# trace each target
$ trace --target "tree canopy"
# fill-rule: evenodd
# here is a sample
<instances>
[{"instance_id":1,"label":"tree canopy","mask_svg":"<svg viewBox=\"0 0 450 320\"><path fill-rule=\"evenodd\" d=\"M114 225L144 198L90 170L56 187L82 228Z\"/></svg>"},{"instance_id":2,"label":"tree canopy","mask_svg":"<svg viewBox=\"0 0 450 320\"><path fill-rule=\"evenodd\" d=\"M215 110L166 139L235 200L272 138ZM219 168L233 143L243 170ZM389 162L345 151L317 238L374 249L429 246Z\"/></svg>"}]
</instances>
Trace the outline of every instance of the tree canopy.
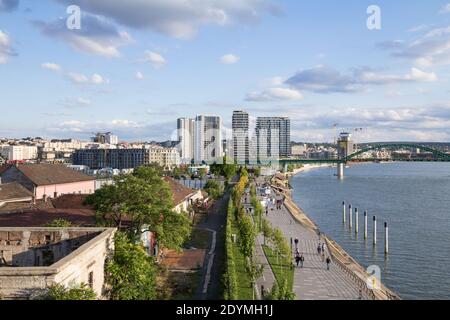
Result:
<instances>
[{"instance_id":1,"label":"tree canopy","mask_svg":"<svg viewBox=\"0 0 450 320\"><path fill-rule=\"evenodd\" d=\"M156 281L157 269L152 257L148 257L141 245L131 242L125 235L119 232L115 235L115 252L112 261L107 264L106 268L106 280L110 287L108 291L111 300L152 300L156 298Z\"/></svg>"},{"instance_id":2,"label":"tree canopy","mask_svg":"<svg viewBox=\"0 0 450 320\"><path fill-rule=\"evenodd\" d=\"M157 166L143 166L135 169L132 175L122 175L115 178L113 184L104 186L88 197L87 202L93 205L96 211L99 223L120 228L128 227L130 239L138 240L143 229L156 233L159 245L165 247L178 250L189 236L190 232L190 221L185 215L175 212L172 192L168 184L161 176L161 172Z\"/></svg>"}]
</instances>

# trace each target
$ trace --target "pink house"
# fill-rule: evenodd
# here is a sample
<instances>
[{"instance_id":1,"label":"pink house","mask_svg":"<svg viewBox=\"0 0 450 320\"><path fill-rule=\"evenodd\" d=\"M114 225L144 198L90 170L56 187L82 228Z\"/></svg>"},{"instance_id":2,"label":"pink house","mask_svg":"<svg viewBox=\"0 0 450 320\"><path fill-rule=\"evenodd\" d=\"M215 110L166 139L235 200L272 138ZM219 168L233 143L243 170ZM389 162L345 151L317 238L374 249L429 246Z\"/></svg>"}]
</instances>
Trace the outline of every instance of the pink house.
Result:
<instances>
[{"instance_id":1,"label":"pink house","mask_svg":"<svg viewBox=\"0 0 450 320\"><path fill-rule=\"evenodd\" d=\"M23 164L19 165L11 165L0 173L1 183L18 182L32 192L36 200L48 198L55 198L61 195L68 194L92 194L95 190L95 179L92 177L65 167L67 166L56 164Z\"/></svg>"}]
</instances>

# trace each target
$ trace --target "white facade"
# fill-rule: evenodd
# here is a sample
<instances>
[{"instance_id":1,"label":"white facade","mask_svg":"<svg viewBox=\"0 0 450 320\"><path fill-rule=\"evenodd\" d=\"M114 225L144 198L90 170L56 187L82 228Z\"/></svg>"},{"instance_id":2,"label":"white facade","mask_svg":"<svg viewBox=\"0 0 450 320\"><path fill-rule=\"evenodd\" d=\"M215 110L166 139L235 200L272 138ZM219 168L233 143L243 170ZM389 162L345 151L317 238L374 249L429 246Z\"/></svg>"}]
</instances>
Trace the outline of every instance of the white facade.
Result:
<instances>
[{"instance_id":1,"label":"white facade","mask_svg":"<svg viewBox=\"0 0 450 320\"><path fill-rule=\"evenodd\" d=\"M195 126L195 120L187 118L181 118L177 120L178 142L178 148L180 152L181 161L184 163L190 163L193 158L194 160L194 148Z\"/></svg>"},{"instance_id":2,"label":"white facade","mask_svg":"<svg viewBox=\"0 0 450 320\"><path fill-rule=\"evenodd\" d=\"M112 133L106 133L105 136L105 141L107 144L116 145L117 145L119 141L117 140L119 140L117 135L113 135Z\"/></svg>"},{"instance_id":3,"label":"white facade","mask_svg":"<svg viewBox=\"0 0 450 320\"><path fill-rule=\"evenodd\" d=\"M222 148L221 118L217 116L211 116L197 115L195 123L195 132L194 159L196 163L201 163L204 161L208 163L218 162L222 160L223 153Z\"/></svg>"},{"instance_id":4,"label":"white facade","mask_svg":"<svg viewBox=\"0 0 450 320\"><path fill-rule=\"evenodd\" d=\"M37 159L38 154L38 150L36 146L25 146L21 145L17 146L11 146L7 145L9 146L3 146L1 149L1 155L8 160L11 161L33 160Z\"/></svg>"}]
</instances>

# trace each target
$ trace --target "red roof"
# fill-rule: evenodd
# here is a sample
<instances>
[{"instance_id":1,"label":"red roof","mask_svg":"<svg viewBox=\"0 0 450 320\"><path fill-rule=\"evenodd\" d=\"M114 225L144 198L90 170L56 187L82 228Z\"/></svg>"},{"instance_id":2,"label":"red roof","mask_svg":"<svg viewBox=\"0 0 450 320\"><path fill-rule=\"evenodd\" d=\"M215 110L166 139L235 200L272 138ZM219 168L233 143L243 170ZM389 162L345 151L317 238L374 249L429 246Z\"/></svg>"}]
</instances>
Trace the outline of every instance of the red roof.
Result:
<instances>
[{"instance_id":1,"label":"red roof","mask_svg":"<svg viewBox=\"0 0 450 320\"><path fill-rule=\"evenodd\" d=\"M178 205L184 201L187 197L196 193L197 191L193 189L187 187L176 181L172 178L168 177L164 177L164 180L168 183L173 195L175 205Z\"/></svg>"}]
</instances>

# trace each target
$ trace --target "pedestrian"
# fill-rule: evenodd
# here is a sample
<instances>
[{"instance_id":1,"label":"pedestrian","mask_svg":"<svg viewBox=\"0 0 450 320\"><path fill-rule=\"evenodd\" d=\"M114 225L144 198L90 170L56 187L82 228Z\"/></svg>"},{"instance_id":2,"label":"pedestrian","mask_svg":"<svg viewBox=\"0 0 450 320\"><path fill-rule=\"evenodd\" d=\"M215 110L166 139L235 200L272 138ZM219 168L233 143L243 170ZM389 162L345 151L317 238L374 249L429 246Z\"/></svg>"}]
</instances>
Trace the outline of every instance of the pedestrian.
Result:
<instances>
[{"instance_id":1,"label":"pedestrian","mask_svg":"<svg viewBox=\"0 0 450 320\"><path fill-rule=\"evenodd\" d=\"M326 262L327 266L327 270L331 270L330 269L331 260L330 257L327 257Z\"/></svg>"},{"instance_id":2,"label":"pedestrian","mask_svg":"<svg viewBox=\"0 0 450 320\"><path fill-rule=\"evenodd\" d=\"M321 253L321 247L320 242L317 248L318 255L322 254Z\"/></svg>"},{"instance_id":3,"label":"pedestrian","mask_svg":"<svg viewBox=\"0 0 450 320\"><path fill-rule=\"evenodd\" d=\"M325 243L323 243L322 246L322 252L325 252Z\"/></svg>"},{"instance_id":4,"label":"pedestrian","mask_svg":"<svg viewBox=\"0 0 450 320\"><path fill-rule=\"evenodd\" d=\"M303 255L301 255L300 258L300 262L301 268L303 268L304 262L305 259Z\"/></svg>"},{"instance_id":5,"label":"pedestrian","mask_svg":"<svg viewBox=\"0 0 450 320\"><path fill-rule=\"evenodd\" d=\"M296 264L298 268L299 266L299 264L301 260L299 256L297 255L295 258Z\"/></svg>"}]
</instances>

